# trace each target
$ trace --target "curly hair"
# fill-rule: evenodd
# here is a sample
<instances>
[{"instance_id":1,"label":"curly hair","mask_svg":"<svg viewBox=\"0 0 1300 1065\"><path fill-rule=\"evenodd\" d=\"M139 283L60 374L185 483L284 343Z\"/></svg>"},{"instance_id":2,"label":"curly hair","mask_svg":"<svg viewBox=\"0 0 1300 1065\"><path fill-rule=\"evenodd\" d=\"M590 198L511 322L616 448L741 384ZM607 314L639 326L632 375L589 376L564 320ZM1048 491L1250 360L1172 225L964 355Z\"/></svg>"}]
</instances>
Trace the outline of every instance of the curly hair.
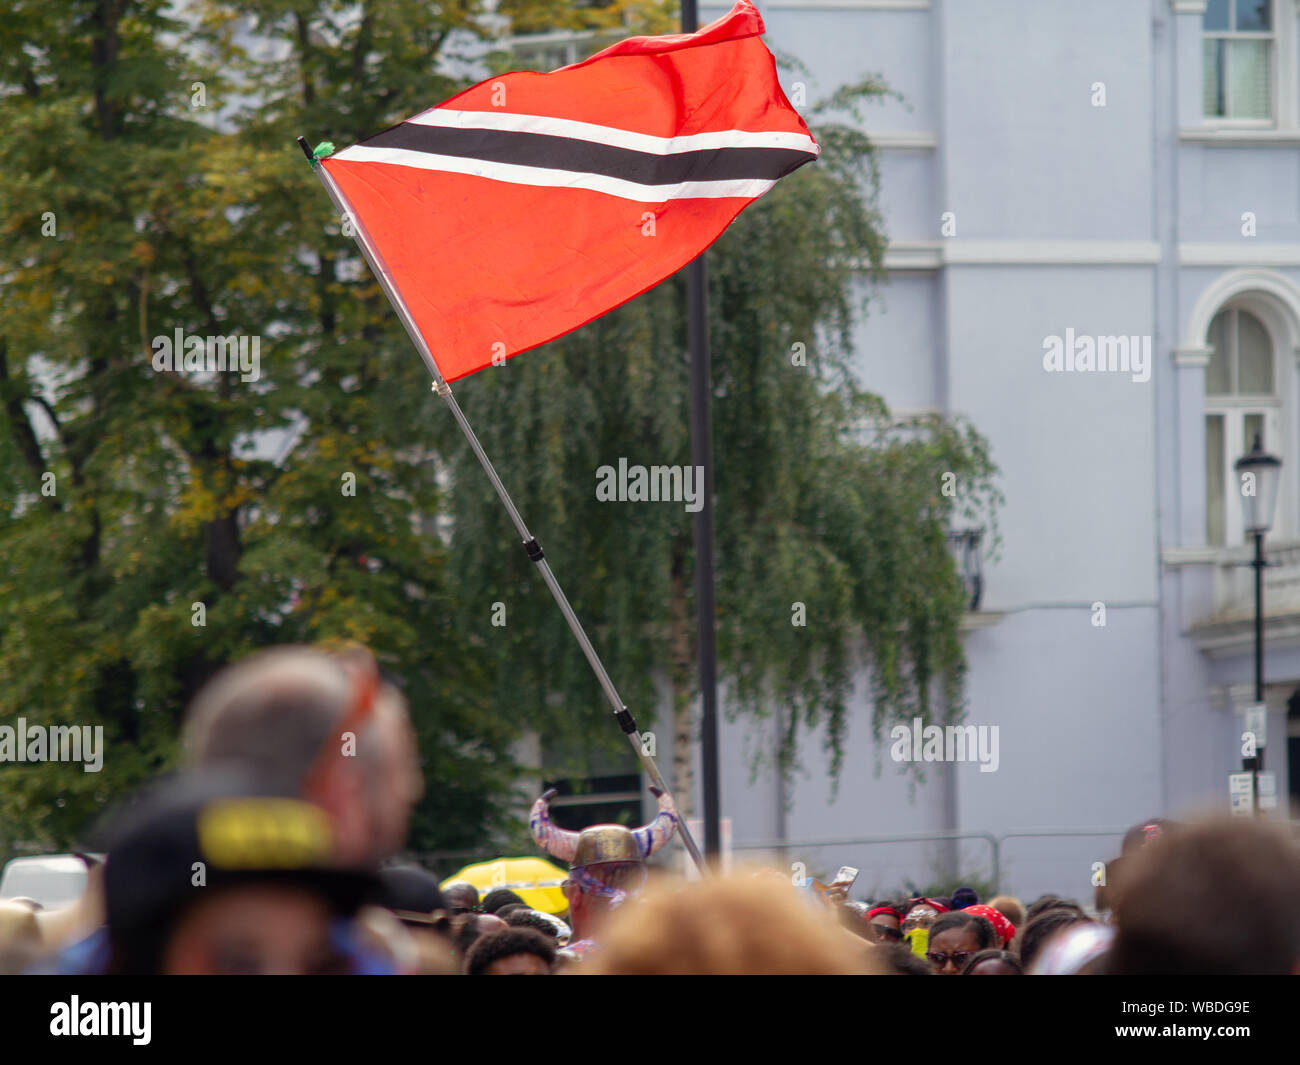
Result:
<instances>
[{"instance_id":1,"label":"curly hair","mask_svg":"<svg viewBox=\"0 0 1300 1065\"><path fill-rule=\"evenodd\" d=\"M514 926L483 934L469 950L466 962L466 974L471 975L485 975L492 964L501 959L520 954L532 954L542 959L549 968L553 967L556 956L555 942L532 928Z\"/></svg>"}]
</instances>

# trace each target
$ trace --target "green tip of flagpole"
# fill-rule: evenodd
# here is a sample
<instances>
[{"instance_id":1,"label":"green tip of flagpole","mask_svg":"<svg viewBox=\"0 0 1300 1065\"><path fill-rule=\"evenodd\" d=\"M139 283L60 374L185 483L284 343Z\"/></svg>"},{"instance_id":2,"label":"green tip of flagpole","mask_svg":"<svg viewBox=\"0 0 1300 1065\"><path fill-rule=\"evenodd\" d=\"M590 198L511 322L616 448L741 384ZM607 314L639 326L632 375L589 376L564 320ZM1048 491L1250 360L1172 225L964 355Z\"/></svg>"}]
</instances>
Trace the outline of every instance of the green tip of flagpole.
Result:
<instances>
[{"instance_id":1,"label":"green tip of flagpole","mask_svg":"<svg viewBox=\"0 0 1300 1065\"><path fill-rule=\"evenodd\" d=\"M324 141L317 145L312 154L313 158L317 160L328 157L334 153L336 147L332 142Z\"/></svg>"}]
</instances>

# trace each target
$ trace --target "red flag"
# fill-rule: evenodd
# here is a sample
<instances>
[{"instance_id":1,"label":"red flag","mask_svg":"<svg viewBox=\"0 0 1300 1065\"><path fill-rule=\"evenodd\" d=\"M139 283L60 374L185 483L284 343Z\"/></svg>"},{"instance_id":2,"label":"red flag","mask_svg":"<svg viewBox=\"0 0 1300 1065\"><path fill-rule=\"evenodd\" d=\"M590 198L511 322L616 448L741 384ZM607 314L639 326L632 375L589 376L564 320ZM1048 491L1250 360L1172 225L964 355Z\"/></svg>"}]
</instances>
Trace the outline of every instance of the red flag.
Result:
<instances>
[{"instance_id":1,"label":"red flag","mask_svg":"<svg viewBox=\"0 0 1300 1065\"><path fill-rule=\"evenodd\" d=\"M738 213L786 174L817 157L820 149L778 85L774 59L760 40L764 22L749 0L740 0L729 14L696 33L627 39L581 63L546 74L520 71L489 80L322 161L345 206L366 236L447 381L455 380L575 329L641 293L693 259L716 240Z\"/></svg>"}]
</instances>

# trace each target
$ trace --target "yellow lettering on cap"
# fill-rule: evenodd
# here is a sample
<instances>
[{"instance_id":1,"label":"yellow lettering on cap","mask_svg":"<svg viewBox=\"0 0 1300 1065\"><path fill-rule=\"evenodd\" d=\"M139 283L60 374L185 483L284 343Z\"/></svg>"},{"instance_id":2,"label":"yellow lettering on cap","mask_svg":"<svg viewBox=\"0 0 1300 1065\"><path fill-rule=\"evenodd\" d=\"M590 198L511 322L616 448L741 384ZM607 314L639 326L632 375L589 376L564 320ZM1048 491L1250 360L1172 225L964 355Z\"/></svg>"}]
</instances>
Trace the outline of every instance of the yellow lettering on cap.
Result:
<instances>
[{"instance_id":1,"label":"yellow lettering on cap","mask_svg":"<svg viewBox=\"0 0 1300 1065\"><path fill-rule=\"evenodd\" d=\"M279 798L240 798L216 800L199 813L197 824L200 849L207 861L218 868L241 869L273 868L278 869L307 867L327 864L331 855L332 833L328 817L318 808L295 799Z\"/></svg>"}]
</instances>

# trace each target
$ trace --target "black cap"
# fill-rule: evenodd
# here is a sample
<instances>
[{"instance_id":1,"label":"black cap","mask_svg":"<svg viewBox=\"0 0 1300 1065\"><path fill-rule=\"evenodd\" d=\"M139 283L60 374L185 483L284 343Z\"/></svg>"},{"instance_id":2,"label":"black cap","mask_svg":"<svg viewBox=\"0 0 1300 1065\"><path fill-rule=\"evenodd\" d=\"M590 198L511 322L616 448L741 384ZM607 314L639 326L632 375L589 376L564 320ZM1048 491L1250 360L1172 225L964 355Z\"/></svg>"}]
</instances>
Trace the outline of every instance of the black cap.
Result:
<instances>
[{"instance_id":1,"label":"black cap","mask_svg":"<svg viewBox=\"0 0 1300 1065\"><path fill-rule=\"evenodd\" d=\"M377 904L402 916L409 914L427 917L436 911L446 909L446 905L436 877L420 866L388 866L379 872L380 890L375 900Z\"/></svg>"},{"instance_id":2,"label":"black cap","mask_svg":"<svg viewBox=\"0 0 1300 1065\"><path fill-rule=\"evenodd\" d=\"M1126 856L1164 835L1168 831L1179 827L1177 823L1160 817L1153 817L1134 826L1127 831L1123 839L1121 847L1121 855Z\"/></svg>"},{"instance_id":3,"label":"black cap","mask_svg":"<svg viewBox=\"0 0 1300 1065\"><path fill-rule=\"evenodd\" d=\"M332 868L333 832L326 813L295 797L268 794L252 777L229 770L186 772L150 789L114 817L98 838L108 853L105 868L106 909L111 938L121 941L142 933L152 936L215 888L258 882L279 882L304 887L324 898L337 912L352 913L376 888L376 880L369 870Z\"/></svg>"}]
</instances>

